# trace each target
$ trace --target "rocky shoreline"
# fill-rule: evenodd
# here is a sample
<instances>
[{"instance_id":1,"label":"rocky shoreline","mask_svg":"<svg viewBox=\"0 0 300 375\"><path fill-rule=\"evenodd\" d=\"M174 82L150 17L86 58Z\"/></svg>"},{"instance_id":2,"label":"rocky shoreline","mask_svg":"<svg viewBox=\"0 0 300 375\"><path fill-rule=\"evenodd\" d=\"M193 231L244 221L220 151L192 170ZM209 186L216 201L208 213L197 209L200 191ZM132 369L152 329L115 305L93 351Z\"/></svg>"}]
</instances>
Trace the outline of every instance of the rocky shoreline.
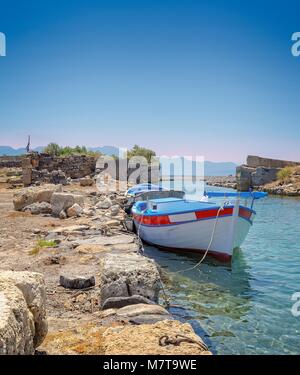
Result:
<instances>
[{"instance_id":1,"label":"rocky shoreline","mask_svg":"<svg viewBox=\"0 0 300 375\"><path fill-rule=\"evenodd\" d=\"M266 192L271 195L281 196L300 197L300 183L297 179L296 181L285 183L279 181L275 181L261 186L254 186L252 190L262 191ZM206 184L210 186L222 187L225 188L237 189L237 184L235 176L215 176L213 177L206 177Z\"/></svg>"},{"instance_id":2,"label":"rocky shoreline","mask_svg":"<svg viewBox=\"0 0 300 375\"><path fill-rule=\"evenodd\" d=\"M236 177L234 176L206 176L205 179L206 184L210 186L223 187L227 188L236 189L237 187Z\"/></svg>"},{"instance_id":3,"label":"rocky shoreline","mask_svg":"<svg viewBox=\"0 0 300 375\"><path fill-rule=\"evenodd\" d=\"M103 185L103 191L98 191L92 178L87 177L64 186L47 184L17 190L0 189L0 298L5 299L6 304L1 304L0 354L33 354L36 350L50 354L211 354L189 324L177 321L168 311L167 306L160 306L162 282L158 265L142 253L139 241L134 233L129 232L125 224L127 216L124 210L126 199L123 191L110 191L110 187ZM11 309L18 309L21 315L15 316L10 314ZM35 290L35 299L27 297L30 290ZM18 336L11 333L9 326L18 329ZM168 342L161 343L162 336L168 336ZM19 299L17 305L12 304L17 294ZM39 301L35 305L32 300ZM182 336L178 342L178 335Z\"/></svg>"}]
</instances>

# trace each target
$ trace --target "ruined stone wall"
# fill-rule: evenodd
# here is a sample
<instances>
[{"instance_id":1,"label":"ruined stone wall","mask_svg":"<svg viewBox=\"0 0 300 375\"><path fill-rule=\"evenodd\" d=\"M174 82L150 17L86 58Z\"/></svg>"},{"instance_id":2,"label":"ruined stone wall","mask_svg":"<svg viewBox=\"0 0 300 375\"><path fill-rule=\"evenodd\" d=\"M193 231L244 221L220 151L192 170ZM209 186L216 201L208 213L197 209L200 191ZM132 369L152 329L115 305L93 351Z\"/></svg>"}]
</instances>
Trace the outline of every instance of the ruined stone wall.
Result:
<instances>
[{"instance_id":1,"label":"ruined stone wall","mask_svg":"<svg viewBox=\"0 0 300 375\"><path fill-rule=\"evenodd\" d=\"M293 166L300 165L300 162L282 160L267 158L265 158L257 156L249 155L247 158L247 166L250 167L255 168L259 167L272 168L283 168L287 166Z\"/></svg>"},{"instance_id":2,"label":"ruined stone wall","mask_svg":"<svg viewBox=\"0 0 300 375\"><path fill-rule=\"evenodd\" d=\"M74 155L66 157L53 157L49 155L45 154L39 154L37 160L37 165L35 169L40 170L46 170L50 172L61 170L67 177L76 178L81 178L90 175L94 174L96 165L96 158L91 156L79 155Z\"/></svg>"},{"instance_id":3,"label":"ruined stone wall","mask_svg":"<svg viewBox=\"0 0 300 375\"><path fill-rule=\"evenodd\" d=\"M105 171L118 180L126 181L126 179L131 181L135 176L134 172L138 172L140 176L136 182L137 183L151 182L158 183L160 174L159 164L150 166L147 164L138 166L136 163L131 164L126 160L125 172L124 177L119 168L119 163L123 163L124 161L116 160L116 168L112 171L105 162L99 164L94 156L75 155L64 157L55 157L45 154L32 153L23 158L22 162L23 180L24 185L28 186L33 183L39 182L54 183L62 183L65 178L79 179L88 176L92 176L98 173Z\"/></svg>"},{"instance_id":4,"label":"ruined stone wall","mask_svg":"<svg viewBox=\"0 0 300 375\"><path fill-rule=\"evenodd\" d=\"M277 180L277 173L283 168L287 166L293 166L300 165L300 162L296 162L273 159L265 158L249 155L247 158L247 165L242 165L237 167L236 171L237 189L240 191L247 191L251 188L258 187Z\"/></svg>"},{"instance_id":5,"label":"ruined stone wall","mask_svg":"<svg viewBox=\"0 0 300 375\"><path fill-rule=\"evenodd\" d=\"M0 169L3 168L21 168L22 164L23 156L0 156Z\"/></svg>"},{"instance_id":6,"label":"ruined stone wall","mask_svg":"<svg viewBox=\"0 0 300 375\"><path fill-rule=\"evenodd\" d=\"M46 154L33 153L28 155L22 160L23 180L24 185L27 186L38 181L43 182L60 183L67 177L74 179L82 178L89 175L93 175L95 173L96 161L96 157L81 155L75 155L64 157L57 157Z\"/></svg>"}]
</instances>

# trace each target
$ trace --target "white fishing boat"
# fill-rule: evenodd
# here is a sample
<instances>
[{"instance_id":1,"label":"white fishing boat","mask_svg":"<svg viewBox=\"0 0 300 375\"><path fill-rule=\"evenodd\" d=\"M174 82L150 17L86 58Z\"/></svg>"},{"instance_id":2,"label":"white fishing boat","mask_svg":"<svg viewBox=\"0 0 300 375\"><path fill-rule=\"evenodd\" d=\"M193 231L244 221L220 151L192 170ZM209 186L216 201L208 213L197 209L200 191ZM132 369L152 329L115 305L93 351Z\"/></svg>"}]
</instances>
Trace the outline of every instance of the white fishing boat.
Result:
<instances>
[{"instance_id":1,"label":"white fishing boat","mask_svg":"<svg viewBox=\"0 0 300 375\"><path fill-rule=\"evenodd\" d=\"M268 194L261 192L244 192L240 193L230 192L206 192L206 199L199 201L168 197L135 202L132 208L133 219L139 236L142 240L161 249L186 252L203 252L215 257L220 261L227 262L231 260L234 249L240 247L247 235L252 225L256 213L253 208L254 200L265 197ZM207 200L213 197L218 198L222 197L225 198L221 205ZM251 204L250 207L240 204L241 199L250 200ZM233 198L234 202L229 201Z\"/></svg>"}]
</instances>

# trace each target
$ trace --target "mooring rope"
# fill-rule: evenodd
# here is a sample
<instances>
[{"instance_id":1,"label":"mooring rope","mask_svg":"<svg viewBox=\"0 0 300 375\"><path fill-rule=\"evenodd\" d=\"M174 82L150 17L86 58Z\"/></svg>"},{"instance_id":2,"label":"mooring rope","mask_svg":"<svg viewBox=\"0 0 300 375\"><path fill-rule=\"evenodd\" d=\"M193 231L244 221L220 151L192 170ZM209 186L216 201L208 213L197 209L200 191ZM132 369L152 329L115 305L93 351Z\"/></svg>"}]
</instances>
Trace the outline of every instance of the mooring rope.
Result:
<instances>
[{"instance_id":1,"label":"mooring rope","mask_svg":"<svg viewBox=\"0 0 300 375\"><path fill-rule=\"evenodd\" d=\"M200 265L205 259L208 253L213 242L217 224L219 217L220 213L229 202L227 201L225 201L220 207L217 212L216 219L214 223L214 224L210 240L209 244L203 256L197 264L193 266L186 269L181 270L173 272L175 274L184 272L192 270L200 266Z\"/></svg>"},{"instance_id":2,"label":"mooring rope","mask_svg":"<svg viewBox=\"0 0 300 375\"><path fill-rule=\"evenodd\" d=\"M205 343L193 339L187 336L179 334L178 334L173 338L167 335L164 335L159 338L159 345L165 347L163 346L171 345L178 346L183 342L194 344L198 345L203 351L209 351L209 350Z\"/></svg>"}]
</instances>

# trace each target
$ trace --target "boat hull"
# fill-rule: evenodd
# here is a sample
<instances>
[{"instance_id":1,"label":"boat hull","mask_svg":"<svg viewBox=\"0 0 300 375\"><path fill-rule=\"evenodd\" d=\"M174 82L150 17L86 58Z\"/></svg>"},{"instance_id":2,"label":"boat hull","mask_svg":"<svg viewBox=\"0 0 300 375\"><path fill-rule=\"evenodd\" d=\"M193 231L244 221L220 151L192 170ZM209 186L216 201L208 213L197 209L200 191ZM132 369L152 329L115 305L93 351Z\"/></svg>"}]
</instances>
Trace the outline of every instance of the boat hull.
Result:
<instances>
[{"instance_id":1,"label":"boat hull","mask_svg":"<svg viewBox=\"0 0 300 375\"><path fill-rule=\"evenodd\" d=\"M138 217L135 217L135 224L140 238L146 242L165 250L172 250L184 252L195 252L204 253L209 246L208 254L224 262L230 261L234 248L240 247L247 235L252 224L252 221L243 217L231 215L216 218L176 223L169 225L144 225Z\"/></svg>"}]
</instances>

